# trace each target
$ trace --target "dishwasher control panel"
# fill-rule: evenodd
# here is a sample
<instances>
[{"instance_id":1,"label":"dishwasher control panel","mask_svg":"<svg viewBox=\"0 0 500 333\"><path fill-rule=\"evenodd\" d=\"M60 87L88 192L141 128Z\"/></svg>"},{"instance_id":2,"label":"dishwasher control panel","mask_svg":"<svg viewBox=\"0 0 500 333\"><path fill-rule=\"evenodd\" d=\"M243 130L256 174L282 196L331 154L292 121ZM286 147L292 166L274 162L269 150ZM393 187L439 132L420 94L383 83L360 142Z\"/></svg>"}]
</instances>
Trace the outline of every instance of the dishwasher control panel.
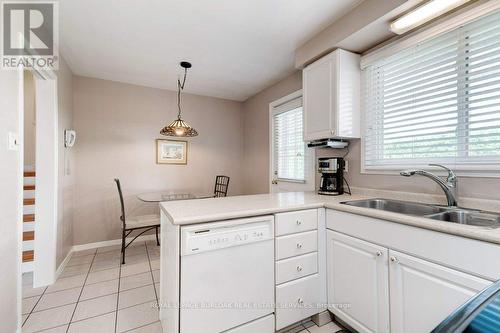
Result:
<instances>
[{"instance_id":1,"label":"dishwasher control panel","mask_svg":"<svg viewBox=\"0 0 500 333\"><path fill-rule=\"evenodd\" d=\"M243 245L266 240L274 238L274 231L273 220L262 220L258 222L253 222L235 225L219 225L212 223L204 228L202 226L182 231L182 255L186 255L193 254L235 246Z\"/></svg>"}]
</instances>

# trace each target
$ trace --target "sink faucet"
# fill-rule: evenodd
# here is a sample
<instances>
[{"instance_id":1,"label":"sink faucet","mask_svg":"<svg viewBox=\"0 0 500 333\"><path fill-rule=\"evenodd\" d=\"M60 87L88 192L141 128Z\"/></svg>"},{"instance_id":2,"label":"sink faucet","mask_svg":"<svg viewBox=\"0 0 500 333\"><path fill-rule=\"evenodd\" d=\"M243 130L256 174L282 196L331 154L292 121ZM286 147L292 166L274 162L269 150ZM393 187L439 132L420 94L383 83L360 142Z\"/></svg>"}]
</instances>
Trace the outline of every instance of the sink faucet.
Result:
<instances>
[{"instance_id":1,"label":"sink faucet","mask_svg":"<svg viewBox=\"0 0 500 333\"><path fill-rule=\"evenodd\" d=\"M427 177L431 179L437 183L441 187L445 193L449 207L454 207L458 206L457 199L457 190L458 180L454 172L450 169L442 165L436 164L429 164L429 166L434 166L442 168L446 170L448 174L446 181L437 176L432 173L428 172L424 170L415 170L417 169L409 170L404 170L400 172L401 176L409 177L414 175L418 175Z\"/></svg>"}]
</instances>

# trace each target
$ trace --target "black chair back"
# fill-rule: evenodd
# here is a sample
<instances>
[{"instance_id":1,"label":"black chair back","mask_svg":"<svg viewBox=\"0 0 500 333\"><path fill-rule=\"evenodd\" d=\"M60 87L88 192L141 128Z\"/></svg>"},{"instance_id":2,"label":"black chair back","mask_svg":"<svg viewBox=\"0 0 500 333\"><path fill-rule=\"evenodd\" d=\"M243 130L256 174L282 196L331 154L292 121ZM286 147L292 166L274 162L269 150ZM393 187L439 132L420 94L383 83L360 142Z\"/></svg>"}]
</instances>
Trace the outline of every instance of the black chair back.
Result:
<instances>
[{"instance_id":1,"label":"black chair back","mask_svg":"<svg viewBox=\"0 0 500 333\"><path fill-rule=\"evenodd\" d=\"M121 213L120 220L121 220L123 224L123 228L125 228L125 210L123 197L121 187L120 180L116 178L114 180L117 186L121 207Z\"/></svg>"},{"instance_id":2,"label":"black chair back","mask_svg":"<svg viewBox=\"0 0 500 333\"><path fill-rule=\"evenodd\" d=\"M215 186L214 191L214 197L225 197L227 196L229 181L230 181L230 177L222 175L217 175L216 178Z\"/></svg>"}]
</instances>

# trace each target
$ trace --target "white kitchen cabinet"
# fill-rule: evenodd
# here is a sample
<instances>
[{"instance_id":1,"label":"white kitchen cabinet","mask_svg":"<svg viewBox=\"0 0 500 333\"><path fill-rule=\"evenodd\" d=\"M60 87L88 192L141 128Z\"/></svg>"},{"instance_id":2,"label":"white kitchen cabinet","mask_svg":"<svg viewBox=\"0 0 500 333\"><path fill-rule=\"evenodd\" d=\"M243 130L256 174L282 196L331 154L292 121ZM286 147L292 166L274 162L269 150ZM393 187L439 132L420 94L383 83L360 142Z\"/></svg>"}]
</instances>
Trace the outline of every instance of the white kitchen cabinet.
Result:
<instances>
[{"instance_id":1,"label":"white kitchen cabinet","mask_svg":"<svg viewBox=\"0 0 500 333\"><path fill-rule=\"evenodd\" d=\"M360 138L360 56L344 50L338 49L306 67L303 72L304 141L309 141L328 138Z\"/></svg>"},{"instance_id":2,"label":"white kitchen cabinet","mask_svg":"<svg viewBox=\"0 0 500 333\"><path fill-rule=\"evenodd\" d=\"M280 236L297 233L313 230L317 230L318 226L318 216L317 209L313 209L309 210L305 210L282 213L275 215L275 235Z\"/></svg>"},{"instance_id":3,"label":"white kitchen cabinet","mask_svg":"<svg viewBox=\"0 0 500 333\"><path fill-rule=\"evenodd\" d=\"M276 329L278 330L309 317L319 312L318 309L318 304L320 304L320 288L318 288L320 282L320 278L318 274L314 274L303 278L279 285L276 288Z\"/></svg>"},{"instance_id":4,"label":"white kitchen cabinet","mask_svg":"<svg viewBox=\"0 0 500 333\"><path fill-rule=\"evenodd\" d=\"M325 209L311 209L304 210L275 214L275 228L276 232L275 245L275 278L276 286L275 290L276 304L276 331L326 310L327 295L326 288L326 240Z\"/></svg>"},{"instance_id":5,"label":"white kitchen cabinet","mask_svg":"<svg viewBox=\"0 0 500 333\"><path fill-rule=\"evenodd\" d=\"M318 247L318 234L317 230L312 230L314 231L310 231L296 234L277 237L275 241L276 243L275 251L276 255L276 260L284 259L317 251Z\"/></svg>"},{"instance_id":6,"label":"white kitchen cabinet","mask_svg":"<svg viewBox=\"0 0 500 333\"><path fill-rule=\"evenodd\" d=\"M450 314L469 299L492 282L411 256L395 251L389 250L390 282L391 333L414 333L429 332L433 329Z\"/></svg>"},{"instance_id":7,"label":"white kitchen cabinet","mask_svg":"<svg viewBox=\"0 0 500 333\"><path fill-rule=\"evenodd\" d=\"M313 252L305 255L293 257L288 259L280 260L276 263L275 273L276 277L276 284L280 284L309 275L313 274L318 272L318 256L317 252Z\"/></svg>"},{"instance_id":8,"label":"white kitchen cabinet","mask_svg":"<svg viewBox=\"0 0 500 333\"><path fill-rule=\"evenodd\" d=\"M383 247L329 230L327 230L327 262L328 296L329 310L346 322L359 332L389 332L388 250Z\"/></svg>"}]
</instances>

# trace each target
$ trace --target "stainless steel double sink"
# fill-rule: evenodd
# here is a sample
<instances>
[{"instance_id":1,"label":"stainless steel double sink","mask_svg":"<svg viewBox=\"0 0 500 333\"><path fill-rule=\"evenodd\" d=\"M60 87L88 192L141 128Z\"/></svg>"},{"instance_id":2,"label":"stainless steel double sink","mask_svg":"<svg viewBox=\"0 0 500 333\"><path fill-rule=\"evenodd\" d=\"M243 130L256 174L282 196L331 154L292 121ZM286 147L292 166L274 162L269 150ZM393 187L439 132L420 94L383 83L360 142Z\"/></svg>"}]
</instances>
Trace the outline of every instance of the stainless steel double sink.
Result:
<instances>
[{"instance_id":1,"label":"stainless steel double sink","mask_svg":"<svg viewBox=\"0 0 500 333\"><path fill-rule=\"evenodd\" d=\"M359 207L368 208L398 213L406 215L424 217L441 221L467 225L493 229L500 227L500 214L456 207L450 207L435 205L379 198L373 199L357 200L341 202L342 204Z\"/></svg>"}]
</instances>

